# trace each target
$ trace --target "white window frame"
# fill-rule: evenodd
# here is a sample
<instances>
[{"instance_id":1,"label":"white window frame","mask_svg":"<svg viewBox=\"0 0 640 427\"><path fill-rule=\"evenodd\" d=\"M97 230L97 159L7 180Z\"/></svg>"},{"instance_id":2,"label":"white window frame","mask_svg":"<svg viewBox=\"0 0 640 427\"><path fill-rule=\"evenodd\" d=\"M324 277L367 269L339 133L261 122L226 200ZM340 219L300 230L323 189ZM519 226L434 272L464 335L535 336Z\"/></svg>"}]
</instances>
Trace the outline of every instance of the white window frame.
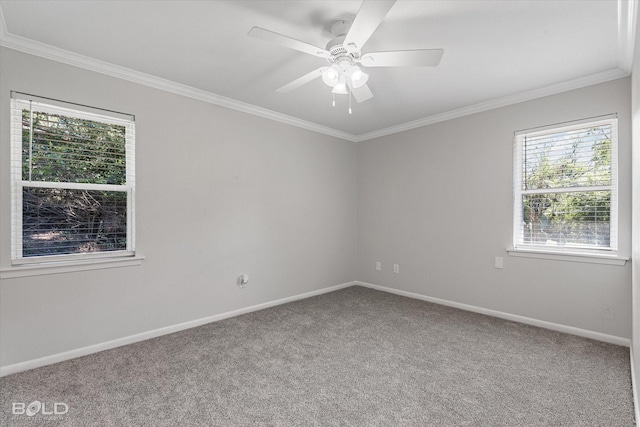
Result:
<instances>
[{"instance_id":1,"label":"white window frame","mask_svg":"<svg viewBox=\"0 0 640 427\"><path fill-rule=\"evenodd\" d=\"M99 264L111 263L115 266L123 265L121 261L124 257L136 258L139 264L142 258L136 257L135 248L135 123L133 117L125 119L111 115L99 114L87 111L90 107L81 109L71 108L20 98L11 98L11 164L10 168L11 182L11 250L12 266L28 268L42 266L49 268L55 265L65 266L84 265L93 266L85 269L94 269ZM49 113L125 127L125 153L126 183L122 185L36 181L30 181L22 176L22 110L32 109ZM119 191L127 193L127 239L126 250L110 251L76 254L51 255L24 257L22 252L23 248L23 205L22 196L24 187L57 188L84 190ZM31 274L21 274L15 270L9 274L5 269L2 273L2 278ZM77 271L75 268L68 271Z\"/></svg>"},{"instance_id":2,"label":"white window frame","mask_svg":"<svg viewBox=\"0 0 640 427\"><path fill-rule=\"evenodd\" d=\"M543 258L560 260L624 265L628 258L619 256L618 247L618 123L616 114L609 115L515 132L514 137L513 182L513 213L512 248L508 249L509 255L537 258ZM585 187L551 188L528 190L523 190L523 154L525 138L549 134L560 133L578 129L598 126L606 124L611 125L612 132L611 139L611 181L609 185ZM610 243L608 248L585 248L565 247L556 245L530 244L524 242L523 231L523 210L522 201L523 195L539 193L578 192L600 191L611 191L610 224Z\"/></svg>"}]
</instances>

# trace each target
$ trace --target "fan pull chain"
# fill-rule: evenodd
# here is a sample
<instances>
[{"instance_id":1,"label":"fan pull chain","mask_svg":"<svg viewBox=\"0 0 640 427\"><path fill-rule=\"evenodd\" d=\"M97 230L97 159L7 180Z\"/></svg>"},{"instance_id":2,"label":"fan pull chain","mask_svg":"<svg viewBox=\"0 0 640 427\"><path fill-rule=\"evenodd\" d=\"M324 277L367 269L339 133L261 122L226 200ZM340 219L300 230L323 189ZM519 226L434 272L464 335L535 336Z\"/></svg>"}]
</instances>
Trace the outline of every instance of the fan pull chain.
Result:
<instances>
[{"instance_id":1,"label":"fan pull chain","mask_svg":"<svg viewBox=\"0 0 640 427\"><path fill-rule=\"evenodd\" d=\"M335 99L335 93L332 93L333 97L332 103L332 107L335 107L336 104Z\"/></svg>"},{"instance_id":2,"label":"fan pull chain","mask_svg":"<svg viewBox=\"0 0 640 427\"><path fill-rule=\"evenodd\" d=\"M348 111L351 116L352 113L352 106L351 108L352 102L352 97L350 88L348 89L349 105L349 109Z\"/></svg>"}]
</instances>

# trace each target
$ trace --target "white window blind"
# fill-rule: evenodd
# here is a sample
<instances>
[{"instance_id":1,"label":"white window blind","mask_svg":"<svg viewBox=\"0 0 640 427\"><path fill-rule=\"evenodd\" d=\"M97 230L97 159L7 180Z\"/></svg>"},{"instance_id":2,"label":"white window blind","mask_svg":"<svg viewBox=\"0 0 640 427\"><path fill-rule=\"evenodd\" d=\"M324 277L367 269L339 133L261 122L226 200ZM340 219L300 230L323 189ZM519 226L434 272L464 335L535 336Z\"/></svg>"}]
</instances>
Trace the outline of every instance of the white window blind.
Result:
<instances>
[{"instance_id":1,"label":"white window blind","mask_svg":"<svg viewBox=\"0 0 640 427\"><path fill-rule=\"evenodd\" d=\"M134 120L56 105L14 98L11 107L11 132L12 150L11 171L12 193L12 256L14 264L79 258L134 255L134 193L135 189L134 150Z\"/></svg>"},{"instance_id":2,"label":"white window blind","mask_svg":"<svg viewBox=\"0 0 640 427\"><path fill-rule=\"evenodd\" d=\"M513 231L514 249L535 249L561 252L615 254L618 246L617 211L618 200L617 181L617 147L618 141L616 116L609 116L603 118L577 122L528 131L516 132L514 155L514 210Z\"/></svg>"}]
</instances>

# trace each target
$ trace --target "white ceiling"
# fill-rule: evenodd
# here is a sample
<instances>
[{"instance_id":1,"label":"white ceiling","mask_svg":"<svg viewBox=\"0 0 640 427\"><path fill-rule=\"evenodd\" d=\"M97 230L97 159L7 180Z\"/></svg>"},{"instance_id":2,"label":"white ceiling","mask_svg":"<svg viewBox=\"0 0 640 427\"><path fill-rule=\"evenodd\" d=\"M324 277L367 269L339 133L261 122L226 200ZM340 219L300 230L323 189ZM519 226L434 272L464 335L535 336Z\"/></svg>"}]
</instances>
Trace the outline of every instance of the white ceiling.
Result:
<instances>
[{"instance_id":1,"label":"white ceiling","mask_svg":"<svg viewBox=\"0 0 640 427\"><path fill-rule=\"evenodd\" d=\"M353 106L353 115L347 114L347 96L337 96L337 107L331 107L332 91L320 78L290 93L276 93L275 89L323 65L325 60L247 36L252 26L259 26L324 48L331 37L328 29L335 20L354 18L362 1L35 1L0 1L4 21L0 44L102 72L355 141L394 132L488 108L626 76L631 70L636 2L624 0L486 1L430 1L400 0L394 5L362 52L440 48L446 49L439 67L387 68L367 68L374 98Z\"/></svg>"}]
</instances>

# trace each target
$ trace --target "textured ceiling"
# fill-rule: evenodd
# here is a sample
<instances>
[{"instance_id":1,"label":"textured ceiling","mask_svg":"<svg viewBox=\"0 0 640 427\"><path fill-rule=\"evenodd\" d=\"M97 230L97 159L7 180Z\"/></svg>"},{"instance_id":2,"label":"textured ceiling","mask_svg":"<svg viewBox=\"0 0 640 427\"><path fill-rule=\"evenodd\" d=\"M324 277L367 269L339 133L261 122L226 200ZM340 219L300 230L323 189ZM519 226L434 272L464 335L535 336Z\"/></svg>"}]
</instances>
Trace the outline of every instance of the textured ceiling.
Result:
<instances>
[{"instance_id":1,"label":"textured ceiling","mask_svg":"<svg viewBox=\"0 0 640 427\"><path fill-rule=\"evenodd\" d=\"M218 102L306 127L355 140L399 130L436 118L468 111L480 106L522 99L630 74L633 4L624 0L552 1L397 1L362 52L440 48L446 49L439 67L387 68L367 68L374 98L353 106L353 115L347 114L347 96L337 96L337 107L332 107L331 89L318 79L290 93L276 93L275 89L325 64L325 60L247 36L252 26L259 26L324 48L331 37L329 27L337 20L354 18L362 1L21 1L0 1L4 23L2 45L31 52L47 52L47 56L72 62L75 54L85 66L95 59L112 66L110 74L133 76L137 73L148 81L163 79ZM97 62L86 68L99 69L102 63Z\"/></svg>"}]
</instances>

